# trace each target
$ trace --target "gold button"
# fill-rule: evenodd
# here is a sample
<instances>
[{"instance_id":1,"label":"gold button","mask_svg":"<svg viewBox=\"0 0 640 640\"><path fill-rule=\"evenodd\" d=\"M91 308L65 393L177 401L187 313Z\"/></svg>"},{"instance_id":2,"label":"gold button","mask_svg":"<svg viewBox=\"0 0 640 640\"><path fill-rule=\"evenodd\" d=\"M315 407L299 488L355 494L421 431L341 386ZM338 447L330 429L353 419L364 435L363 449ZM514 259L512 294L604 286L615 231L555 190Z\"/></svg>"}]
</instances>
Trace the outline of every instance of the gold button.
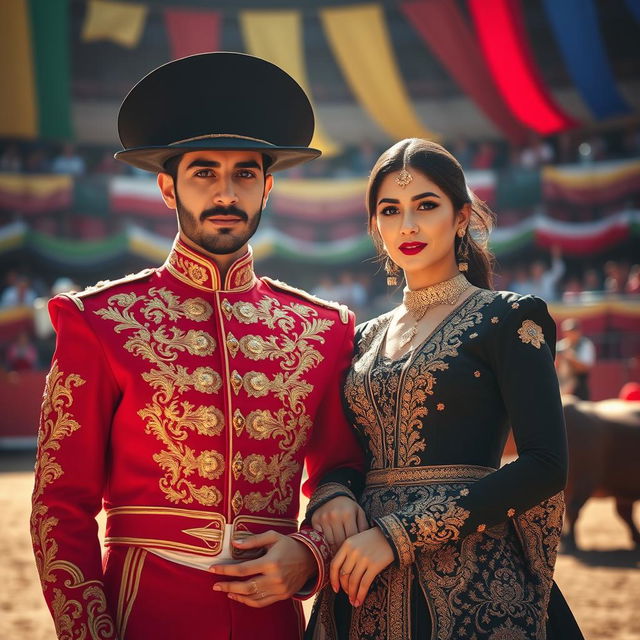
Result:
<instances>
[{"instance_id":1,"label":"gold button","mask_svg":"<svg viewBox=\"0 0 640 640\"><path fill-rule=\"evenodd\" d=\"M233 388L236 393L237 394L242 385L242 376L236 371L234 371L231 376L231 383Z\"/></svg>"},{"instance_id":2,"label":"gold button","mask_svg":"<svg viewBox=\"0 0 640 640\"><path fill-rule=\"evenodd\" d=\"M252 389L258 392L261 392L265 390L268 384L268 379L264 374L260 373L256 373L250 378L249 383Z\"/></svg>"},{"instance_id":3,"label":"gold button","mask_svg":"<svg viewBox=\"0 0 640 640\"><path fill-rule=\"evenodd\" d=\"M260 354L263 350L263 345L257 338L253 338L247 342L247 348L248 350L255 354Z\"/></svg>"},{"instance_id":4,"label":"gold button","mask_svg":"<svg viewBox=\"0 0 640 640\"><path fill-rule=\"evenodd\" d=\"M230 333L227 335L226 342L227 348L234 358L237 353L239 346L239 342L237 338Z\"/></svg>"}]
</instances>

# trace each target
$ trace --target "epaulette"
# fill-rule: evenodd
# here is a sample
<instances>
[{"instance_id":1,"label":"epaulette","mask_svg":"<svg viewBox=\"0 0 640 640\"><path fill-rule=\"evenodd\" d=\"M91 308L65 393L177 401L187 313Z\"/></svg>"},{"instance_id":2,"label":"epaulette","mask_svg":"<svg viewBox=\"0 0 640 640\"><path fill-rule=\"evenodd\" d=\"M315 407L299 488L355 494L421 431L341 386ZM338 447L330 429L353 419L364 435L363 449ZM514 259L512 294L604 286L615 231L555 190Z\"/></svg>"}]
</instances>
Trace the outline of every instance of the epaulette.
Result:
<instances>
[{"instance_id":1,"label":"epaulette","mask_svg":"<svg viewBox=\"0 0 640 640\"><path fill-rule=\"evenodd\" d=\"M156 269L148 268L137 273L129 274L121 278L114 280L103 280L98 282L93 285L89 286L82 291L78 292L60 293L61 296L66 297L74 302L80 311L84 311L83 298L93 295L120 284L141 280L153 274Z\"/></svg>"},{"instance_id":2,"label":"epaulette","mask_svg":"<svg viewBox=\"0 0 640 640\"><path fill-rule=\"evenodd\" d=\"M338 311L342 323L349 324L349 310L347 306L337 302L325 300L298 288L292 286L281 281L264 276L260 278L265 281L271 286L276 289L291 293L311 302L318 304L318 305Z\"/></svg>"}]
</instances>

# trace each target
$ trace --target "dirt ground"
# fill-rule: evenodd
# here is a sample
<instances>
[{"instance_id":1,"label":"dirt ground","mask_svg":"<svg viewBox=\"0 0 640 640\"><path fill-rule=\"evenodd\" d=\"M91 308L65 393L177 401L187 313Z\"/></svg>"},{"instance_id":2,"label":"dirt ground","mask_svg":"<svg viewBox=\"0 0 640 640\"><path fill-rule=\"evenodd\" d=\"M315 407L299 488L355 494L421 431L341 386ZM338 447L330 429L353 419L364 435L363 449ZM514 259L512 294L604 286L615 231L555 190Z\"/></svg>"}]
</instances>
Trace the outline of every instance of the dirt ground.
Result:
<instances>
[{"instance_id":1,"label":"dirt ground","mask_svg":"<svg viewBox=\"0 0 640 640\"><path fill-rule=\"evenodd\" d=\"M627 531L615 513L612 499L591 499L582 512L577 531L578 544L582 550L576 555L560 554L556 574L556 580L568 601L582 629L587 640L640 640L640 551L634 551ZM42 596L35 566L32 558L28 524L32 483L32 460L30 455L2 455L0 460L0 640L50 640L55 638L54 628ZM636 523L640 518L640 502L635 511Z\"/></svg>"}]
</instances>

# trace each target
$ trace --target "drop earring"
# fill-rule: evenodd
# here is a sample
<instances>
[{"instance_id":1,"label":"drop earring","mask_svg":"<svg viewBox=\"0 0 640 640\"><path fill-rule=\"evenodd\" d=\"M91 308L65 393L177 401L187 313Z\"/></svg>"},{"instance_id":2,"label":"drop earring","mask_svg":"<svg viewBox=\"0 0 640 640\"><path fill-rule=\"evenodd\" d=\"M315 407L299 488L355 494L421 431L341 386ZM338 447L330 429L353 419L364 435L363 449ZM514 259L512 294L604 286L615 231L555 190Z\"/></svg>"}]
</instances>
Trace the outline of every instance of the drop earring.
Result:
<instances>
[{"instance_id":1,"label":"drop earring","mask_svg":"<svg viewBox=\"0 0 640 640\"><path fill-rule=\"evenodd\" d=\"M399 273L399 268L387 255L384 265L384 269L387 274L387 285L391 287L392 286L397 286L398 282L397 274Z\"/></svg>"},{"instance_id":2,"label":"drop earring","mask_svg":"<svg viewBox=\"0 0 640 640\"><path fill-rule=\"evenodd\" d=\"M468 271L468 240L464 237L466 236L466 232L464 228L460 227L457 231L457 236L461 239L458 246L457 255L458 269L460 272L464 272Z\"/></svg>"}]
</instances>

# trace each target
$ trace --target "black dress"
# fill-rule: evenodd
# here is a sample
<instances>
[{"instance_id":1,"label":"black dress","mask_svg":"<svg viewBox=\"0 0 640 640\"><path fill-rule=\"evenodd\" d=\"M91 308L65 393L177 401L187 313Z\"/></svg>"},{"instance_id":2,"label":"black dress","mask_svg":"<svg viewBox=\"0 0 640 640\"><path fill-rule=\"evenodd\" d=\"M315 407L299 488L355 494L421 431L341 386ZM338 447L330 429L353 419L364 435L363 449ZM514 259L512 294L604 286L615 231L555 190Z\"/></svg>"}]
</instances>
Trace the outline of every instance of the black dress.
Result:
<instances>
[{"instance_id":1,"label":"black dress","mask_svg":"<svg viewBox=\"0 0 640 640\"><path fill-rule=\"evenodd\" d=\"M555 326L543 301L535 297L478 289L452 311L420 346L397 361L387 360L380 352L393 314L385 314L358 327L355 354L344 389L346 411L361 440L366 456L366 482L359 500L371 523L380 527L394 551L395 561L375 579L362 606L353 610L344 597L335 597L329 586L318 598L306 637L318 640L341 638L356 640L419 638L423 640L534 640L583 638L552 577L561 530L564 505L562 495L567 469L567 450L562 408L554 366ZM335 495L350 493L338 474L322 485L310 503L311 511ZM513 430L519 459L498 469L510 426Z\"/></svg>"}]
</instances>

